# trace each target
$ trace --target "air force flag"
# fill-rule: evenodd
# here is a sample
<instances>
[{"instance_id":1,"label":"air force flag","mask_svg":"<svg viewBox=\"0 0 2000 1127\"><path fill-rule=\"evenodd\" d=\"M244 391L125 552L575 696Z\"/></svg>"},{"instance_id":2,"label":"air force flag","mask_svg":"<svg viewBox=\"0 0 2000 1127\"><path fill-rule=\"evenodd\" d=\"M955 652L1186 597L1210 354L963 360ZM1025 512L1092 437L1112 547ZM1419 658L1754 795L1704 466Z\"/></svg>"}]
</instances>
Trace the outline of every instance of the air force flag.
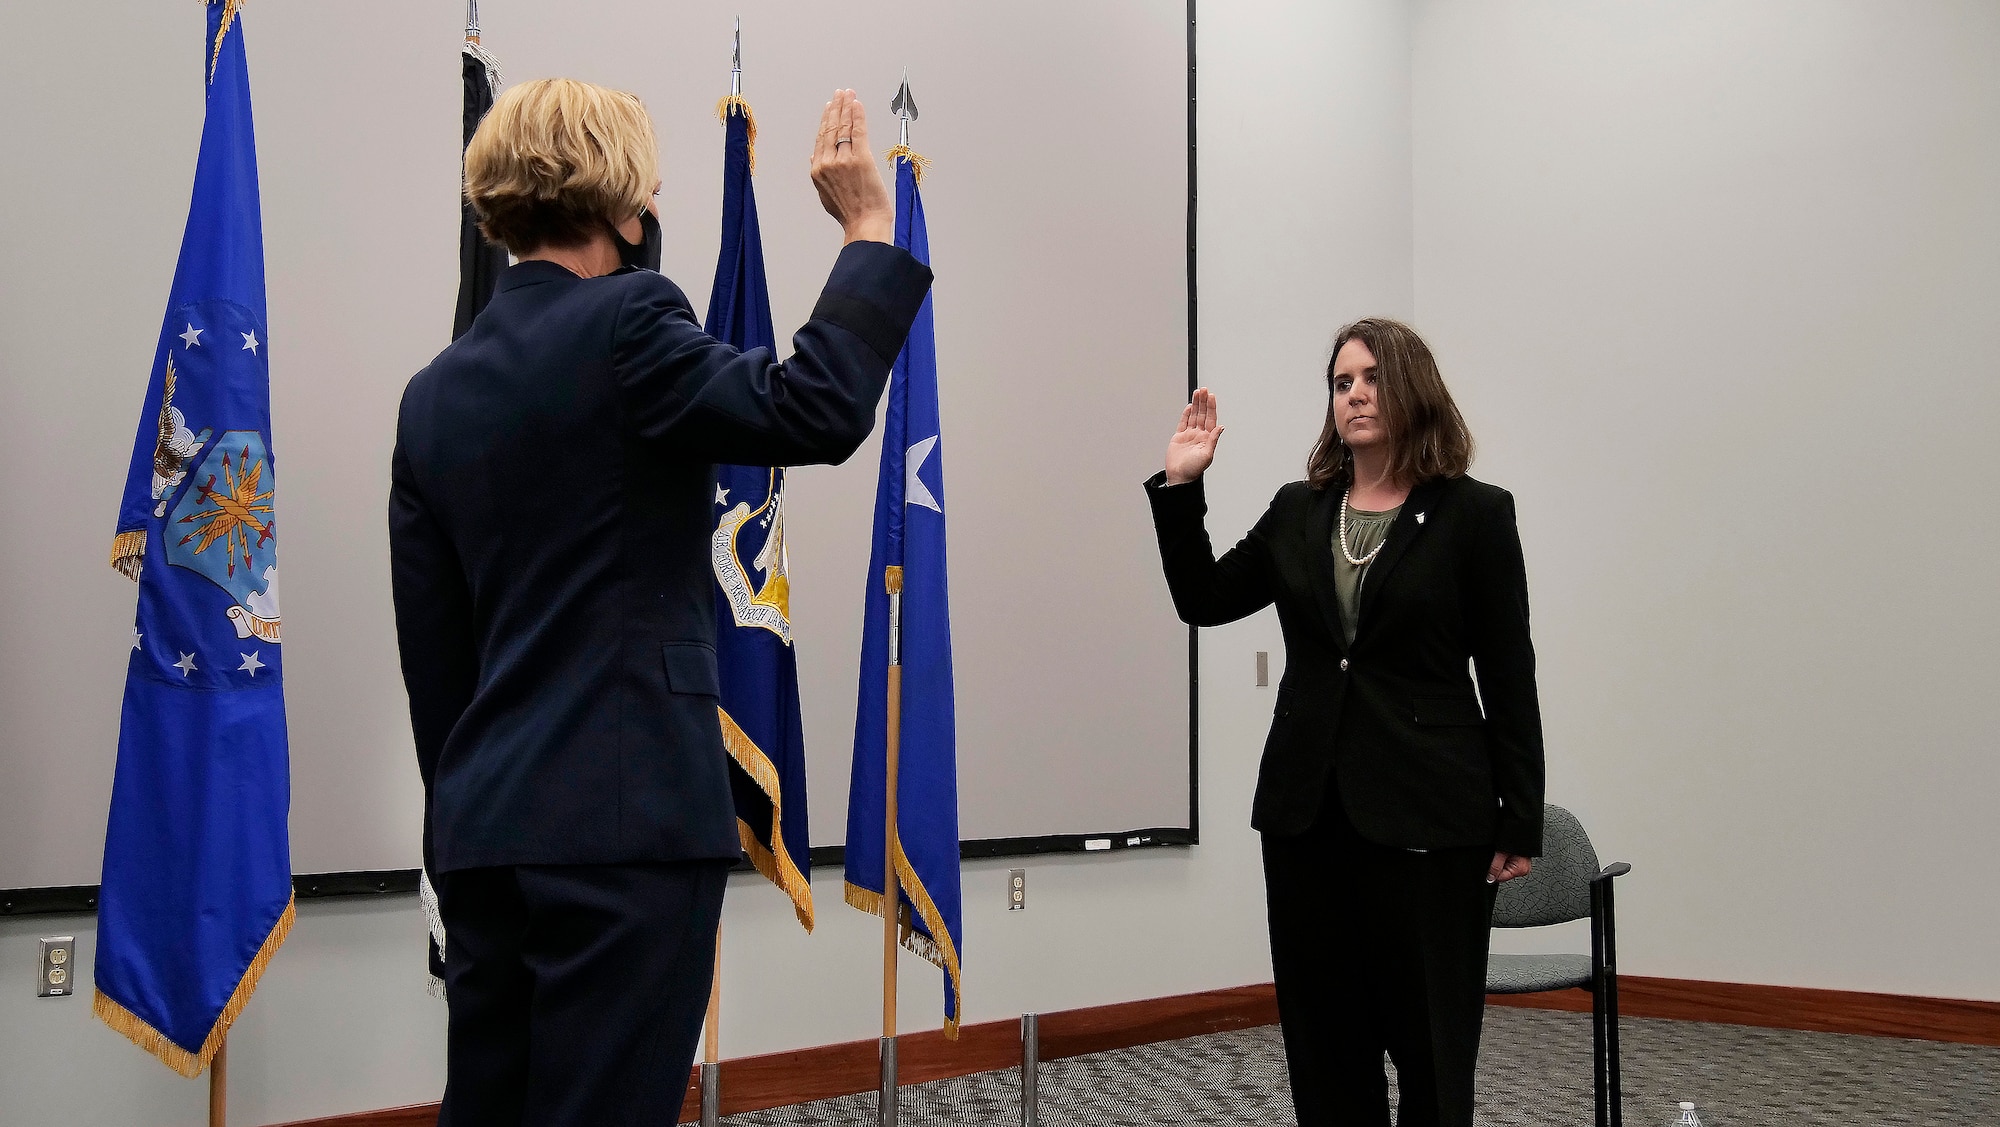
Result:
<instances>
[{"instance_id":1,"label":"air force flag","mask_svg":"<svg viewBox=\"0 0 2000 1127\"><path fill-rule=\"evenodd\" d=\"M887 901L896 904L905 945L944 970L944 1030L955 1037L963 1000L960 960L962 941L953 680L946 561L946 514L933 311L927 296L892 372L887 401L866 605L845 857L848 904L881 915ZM916 159L898 148L896 243L927 264L930 257ZM887 779L888 666L899 633L901 674L896 834L885 844L885 790ZM894 862L901 894L892 902L883 889L885 847ZM891 620L891 591L901 594L900 629Z\"/></svg>"},{"instance_id":2,"label":"air force flag","mask_svg":"<svg viewBox=\"0 0 2000 1127\"><path fill-rule=\"evenodd\" d=\"M731 778L741 845L757 870L789 895L800 923L810 932L814 923L809 874L806 768L795 651L792 642L784 526L784 468L718 466L710 560L717 582L717 651L720 680L720 721L734 769ZM741 97L732 96L720 106L726 130L721 248L705 328L709 335L743 350L776 351L752 177L754 120Z\"/></svg>"},{"instance_id":3,"label":"air force flag","mask_svg":"<svg viewBox=\"0 0 2000 1127\"><path fill-rule=\"evenodd\" d=\"M204 1071L293 922L287 827L289 782L282 672L275 467L271 442L261 221L250 100L238 0L209 4L202 53L206 114L185 234L133 449L110 562L139 585L104 855L95 969L97 1016L190 1078Z\"/></svg>"}]
</instances>

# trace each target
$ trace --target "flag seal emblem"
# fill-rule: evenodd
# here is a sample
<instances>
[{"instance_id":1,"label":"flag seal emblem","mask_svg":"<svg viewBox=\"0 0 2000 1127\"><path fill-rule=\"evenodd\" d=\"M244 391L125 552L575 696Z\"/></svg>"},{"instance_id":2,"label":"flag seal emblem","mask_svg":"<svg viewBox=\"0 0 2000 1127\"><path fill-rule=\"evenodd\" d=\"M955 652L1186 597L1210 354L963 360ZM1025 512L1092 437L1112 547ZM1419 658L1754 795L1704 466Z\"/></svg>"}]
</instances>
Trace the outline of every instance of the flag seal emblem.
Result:
<instances>
[{"instance_id":1,"label":"flag seal emblem","mask_svg":"<svg viewBox=\"0 0 2000 1127\"><path fill-rule=\"evenodd\" d=\"M203 575L234 600L225 612L240 639L254 637L276 644L280 639L274 507L275 479L263 435L254 431L229 431L213 444L169 516L165 546L168 563Z\"/></svg>"},{"instance_id":2,"label":"flag seal emblem","mask_svg":"<svg viewBox=\"0 0 2000 1127\"><path fill-rule=\"evenodd\" d=\"M778 470L771 468L763 501L755 508L742 500L719 516L711 541L712 570L738 627L764 629L778 636L789 647L792 643L789 616L789 585L785 544L782 488ZM738 541L744 527L754 521L768 532L762 548L752 559L749 569L742 562ZM718 487L716 505L726 505L729 489ZM760 584L752 577L751 567L764 576Z\"/></svg>"}]
</instances>

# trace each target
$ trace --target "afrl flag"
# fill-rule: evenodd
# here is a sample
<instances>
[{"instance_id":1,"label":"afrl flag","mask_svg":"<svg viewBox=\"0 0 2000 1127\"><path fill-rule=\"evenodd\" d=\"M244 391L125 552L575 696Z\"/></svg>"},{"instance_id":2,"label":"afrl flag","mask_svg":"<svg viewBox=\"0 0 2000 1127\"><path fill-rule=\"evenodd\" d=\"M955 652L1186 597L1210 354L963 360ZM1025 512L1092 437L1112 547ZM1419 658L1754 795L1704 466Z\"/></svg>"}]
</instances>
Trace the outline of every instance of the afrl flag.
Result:
<instances>
[{"instance_id":1,"label":"afrl flag","mask_svg":"<svg viewBox=\"0 0 2000 1127\"><path fill-rule=\"evenodd\" d=\"M206 115L187 225L141 416L112 551L112 565L139 585L102 873L95 972L97 1015L184 1076L204 1071L293 921L287 830L289 786L280 632L275 469L271 445L263 258L257 173L245 55L236 1L209 4L200 64L207 86Z\"/></svg>"},{"instance_id":2,"label":"afrl flag","mask_svg":"<svg viewBox=\"0 0 2000 1127\"><path fill-rule=\"evenodd\" d=\"M962 997L960 962L962 943L953 682L946 562L946 515L932 300L927 296L893 370L888 391L866 605L845 857L848 904L879 915L886 911L884 849L894 861L900 889L896 904L904 945L944 969L944 1030L955 1038ZM885 844L885 809L888 666L899 634L902 677L896 834ZM897 159L897 243L928 265L928 245L916 164L905 154ZM900 629L890 621L891 591L901 594Z\"/></svg>"},{"instance_id":3,"label":"afrl flag","mask_svg":"<svg viewBox=\"0 0 2000 1127\"><path fill-rule=\"evenodd\" d=\"M783 468L719 466L710 557L717 582L717 652L720 675L720 721L733 766L731 777L741 843L756 869L790 896L800 923L810 931L814 922L809 876L806 770L795 653L791 632L784 524ZM754 122L747 104L733 96L720 107L726 130L721 248L705 328L712 337L741 349L776 350L752 179Z\"/></svg>"}]
</instances>

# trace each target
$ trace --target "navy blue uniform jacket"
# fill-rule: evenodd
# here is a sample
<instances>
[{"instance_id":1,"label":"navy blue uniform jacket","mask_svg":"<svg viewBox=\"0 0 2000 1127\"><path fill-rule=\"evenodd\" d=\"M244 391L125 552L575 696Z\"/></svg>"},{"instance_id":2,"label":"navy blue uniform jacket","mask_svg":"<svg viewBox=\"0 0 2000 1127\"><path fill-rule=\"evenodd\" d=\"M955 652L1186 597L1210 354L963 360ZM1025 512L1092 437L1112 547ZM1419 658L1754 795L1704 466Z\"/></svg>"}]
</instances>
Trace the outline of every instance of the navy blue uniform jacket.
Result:
<instances>
[{"instance_id":1,"label":"navy blue uniform jacket","mask_svg":"<svg viewBox=\"0 0 2000 1127\"><path fill-rule=\"evenodd\" d=\"M717 463L776 465L843 462L867 437L892 364L929 287L931 272L902 249L863 241L843 248L811 318L794 337L794 356L781 363L761 348L742 353L705 335L685 295L660 273L628 269L588 281L543 260L510 266L472 328L408 383L398 420L389 515L396 624L420 773L427 792L426 855L434 873L496 865L618 863L737 857L740 847L717 711L715 607L709 549Z\"/></svg>"}]
</instances>

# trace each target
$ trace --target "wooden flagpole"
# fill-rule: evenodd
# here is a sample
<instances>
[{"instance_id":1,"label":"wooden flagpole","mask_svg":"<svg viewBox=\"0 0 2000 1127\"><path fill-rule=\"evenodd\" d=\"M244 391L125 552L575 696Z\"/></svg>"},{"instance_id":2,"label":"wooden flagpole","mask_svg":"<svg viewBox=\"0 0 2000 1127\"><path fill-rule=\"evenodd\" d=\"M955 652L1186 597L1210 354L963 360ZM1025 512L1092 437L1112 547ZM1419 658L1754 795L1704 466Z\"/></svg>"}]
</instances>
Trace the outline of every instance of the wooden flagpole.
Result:
<instances>
[{"instance_id":1,"label":"wooden flagpole","mask_svg":"<svg viewBox=\"0 0 2000 1127\"><path fill-rule=\"evenodd\" d=\"M902 567L888 567L885 579L890 601L889 658L886 689L883 915L883 998L882 1069L879 1109L882 1127L893 1127L898 1119L896 1043L898 1019L897 976L900 887L895 865L894 851L898 833L898 787L902 682L901 637Z\"/></svg>"},{"instance_id":2,"label":"wooden flagpole","mask_svg":"<svg viewBox=\"0 0 2000 1127\"><path fill-rule=\"evenodd\" d=\"M897 788L899 765L899 722L902 670L899 664L889 667L887 696L889 711L887 730L885 821L883 987L883 1037L897 1036L897 992L898 928L900 912L900 889L894 862L893 847L897 830Z\"/></svg>"},{"instance_id":3,"label":"wooden flagpole","mask_svg":"<svg viewBox=\"0 0 2000 1127\"><path fill-rule=\"evenodd\" d=\"M210 1063L209 1072L209 1102L208 1121L209 1127L227 1127L227 1064L228 1040L226 1034Z\"/></svg>"},{"instance_id":4,"label":"wooden flagpole","mask_svg":"<svg viewBox=\"0 0 2000 1127\"><path fill-rule=\"evenodd\" d=\"M704 1034L704 1064L719 1064L719 1012L721 988L721 930L718 924L715 947L713 974Z\"/></svg>"}]
</instances>

